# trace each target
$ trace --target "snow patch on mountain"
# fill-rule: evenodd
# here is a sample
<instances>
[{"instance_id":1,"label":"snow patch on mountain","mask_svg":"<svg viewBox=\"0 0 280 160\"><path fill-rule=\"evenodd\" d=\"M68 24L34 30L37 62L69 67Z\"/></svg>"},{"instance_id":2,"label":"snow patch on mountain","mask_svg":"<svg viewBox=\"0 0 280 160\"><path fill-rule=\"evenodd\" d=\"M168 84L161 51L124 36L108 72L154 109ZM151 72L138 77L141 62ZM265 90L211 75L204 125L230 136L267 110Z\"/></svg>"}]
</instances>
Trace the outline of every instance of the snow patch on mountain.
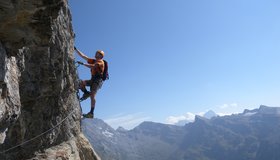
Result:
<instances>
[{"instance_id":1,"label":"snow patch on mountain","mask_svg":"<svg viewBox=\"0 0 280 160\"><path fill-rule=\"evenodd\" d=\"M110 138L111 138L115 135L107 130L104 131L102 131L102 134L107 137Z\"/></svg>"}]
</instances>

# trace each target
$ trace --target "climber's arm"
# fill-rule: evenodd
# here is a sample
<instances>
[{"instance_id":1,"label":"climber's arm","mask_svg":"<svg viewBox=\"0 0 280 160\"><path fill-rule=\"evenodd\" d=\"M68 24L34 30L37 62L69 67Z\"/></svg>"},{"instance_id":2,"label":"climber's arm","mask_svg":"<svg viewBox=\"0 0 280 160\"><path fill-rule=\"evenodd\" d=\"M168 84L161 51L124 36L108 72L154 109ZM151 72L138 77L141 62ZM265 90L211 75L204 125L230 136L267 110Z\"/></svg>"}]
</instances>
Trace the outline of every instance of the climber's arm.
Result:
<instances>
[{"instance_id":1,"label":"climber's arm","mask_svg":"<svg viewBox=\"0 0 280 160\"><path fill-rule=\"evenodd\" d=\"M78 54L80 56L87 61L89 61L87 60L91 58L88 57L80 51L75 47L74 48L74 49Z\"/></svg>"},{"instance_id":2,"label":"climber's arm","mask_svg":"<svg viewBox=\"0 0 280 160\"><path fill-rule=\"evenodd\" d=\"M83 65L89 68L91 68L95 67L95 64L88 64L87 63L83 64Z\"/></svg>"}]
</instances>

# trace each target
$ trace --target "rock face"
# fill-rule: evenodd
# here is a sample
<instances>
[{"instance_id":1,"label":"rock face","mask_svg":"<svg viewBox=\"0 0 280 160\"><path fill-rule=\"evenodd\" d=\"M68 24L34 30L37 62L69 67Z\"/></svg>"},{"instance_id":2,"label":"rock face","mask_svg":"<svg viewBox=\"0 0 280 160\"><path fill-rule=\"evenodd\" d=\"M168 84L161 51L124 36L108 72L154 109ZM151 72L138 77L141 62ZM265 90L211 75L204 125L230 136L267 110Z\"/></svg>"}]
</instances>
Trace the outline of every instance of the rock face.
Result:
<instances>
[{"instance_id":1,"label":"rock face","mask_svg":"<svg viewBox=\"0 0 280 160\"><path fill-rule=\"evenodd\" d=\"M74 62L73 49L73 41L74 35L71 23L71 15L66 0L23 0L19 1L9 0L0 0L0 159L11 159L15 160L32 159L71 159L75 160L84 159L99 159L85 137L81 134L80 123L81 111L76 94L77 82L76 70Z\"/></svg>"}]
</instances>

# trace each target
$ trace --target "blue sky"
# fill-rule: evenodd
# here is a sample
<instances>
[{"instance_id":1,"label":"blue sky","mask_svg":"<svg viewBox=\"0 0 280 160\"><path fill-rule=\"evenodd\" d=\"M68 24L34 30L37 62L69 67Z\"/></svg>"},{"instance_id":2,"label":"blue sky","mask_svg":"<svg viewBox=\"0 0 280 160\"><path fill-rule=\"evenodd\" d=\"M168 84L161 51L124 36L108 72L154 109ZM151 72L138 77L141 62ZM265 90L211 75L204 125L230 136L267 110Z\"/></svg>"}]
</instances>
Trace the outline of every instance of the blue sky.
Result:
<instances>
[{"instance_id":1,"label":"blue sky","mask_svg":"<svg viewBox=\"0 0 280 160\"><path fill-rule=\"evenodd\" d=\"M175 117L181 117L187 113L200 114L211 109L218 113L225 114L241 112L246 108L257 108L262 104L272 106L280 106L280 77L279 73L280 65L280 9L280 1L272 0L238 0L232 1L210 0L120 0L116 1L102 0L89 0L85 1L69 0L72 16L73 28L76 35L75 42L76 47L89 56L94 56L95 51L100 49L105 51L105 58L109 63L110 80L106 81L96 97L97 101L95 116L104 120L116 128L119 125L129 129L145 120L165 123L169 123L170 116ZM78 68L81 79L90 79L90 73L88 69L82 66ZM90 107L90 99L82 103L83 112L88 112ZM81 59L76 55L77 61Z\"/></svg>"}]
</instances>

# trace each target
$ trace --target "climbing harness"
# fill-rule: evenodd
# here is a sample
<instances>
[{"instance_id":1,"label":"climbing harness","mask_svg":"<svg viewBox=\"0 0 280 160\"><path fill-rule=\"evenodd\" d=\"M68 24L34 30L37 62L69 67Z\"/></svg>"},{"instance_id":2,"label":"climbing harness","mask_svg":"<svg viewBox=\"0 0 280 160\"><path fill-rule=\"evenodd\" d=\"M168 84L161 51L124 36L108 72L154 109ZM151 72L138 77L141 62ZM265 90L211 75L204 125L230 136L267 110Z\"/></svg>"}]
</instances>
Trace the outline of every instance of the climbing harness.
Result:
<instances>
[{"instance_id":1,"label":"climbing harness","mask_svg":"<svg viewBox=\"0 0 280 160\"><path fill-rule=\"evenodd\" d=\"M40 137L53 130L57 127L61 125L68 117L69 119L70 114L71 116L73 112L74 113L75 110L74 110L68 114L65 118L53 127L46 131L32 138L21 143L17 145L12 147L0 152L0 154L3 154L18 147L28 143Z\"/></svg>"}]
</instances>

